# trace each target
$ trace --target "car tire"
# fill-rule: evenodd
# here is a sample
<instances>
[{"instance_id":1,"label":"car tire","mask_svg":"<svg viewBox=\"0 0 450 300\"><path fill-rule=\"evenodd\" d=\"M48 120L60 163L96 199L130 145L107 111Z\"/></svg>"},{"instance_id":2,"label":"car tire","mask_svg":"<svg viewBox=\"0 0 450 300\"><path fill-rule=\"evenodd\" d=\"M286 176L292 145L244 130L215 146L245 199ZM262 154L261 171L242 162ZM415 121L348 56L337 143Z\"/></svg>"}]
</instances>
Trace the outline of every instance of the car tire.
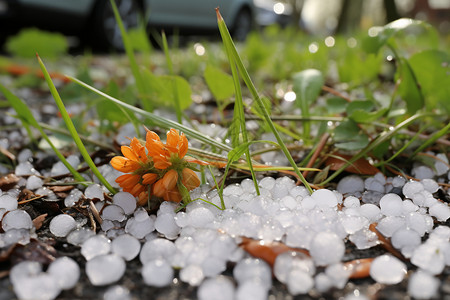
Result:
<instances>
[{"instance_id":1,"label":"car tire","mask_svg":"<svg viewBox=\"0 0 450 300\"><path fill-rule=\"evenodd\" d=\"M93 15L91 32L91 40L94 47L103 50L113 50L121 52L125 51L119 27L115 19L114 13L109 0L99 0L95 8ZM139 19L141 12L141 7L136 0L115 0L117 6L123 23L126 30L138 26Z\"/></svg>"},{"instance_id":2,"label":"car tire","mask_svg":"<svg viewBox=\"0 0 450 300\"><path fill-rule=\"evenodd\" d=\"M242 8L237 15L235 19L233 24L231 33L234 40L239 41L244 41L252 29L253 27L253 21L252 16L249 10L245 8Z\"/></svg>"}]
</instances>

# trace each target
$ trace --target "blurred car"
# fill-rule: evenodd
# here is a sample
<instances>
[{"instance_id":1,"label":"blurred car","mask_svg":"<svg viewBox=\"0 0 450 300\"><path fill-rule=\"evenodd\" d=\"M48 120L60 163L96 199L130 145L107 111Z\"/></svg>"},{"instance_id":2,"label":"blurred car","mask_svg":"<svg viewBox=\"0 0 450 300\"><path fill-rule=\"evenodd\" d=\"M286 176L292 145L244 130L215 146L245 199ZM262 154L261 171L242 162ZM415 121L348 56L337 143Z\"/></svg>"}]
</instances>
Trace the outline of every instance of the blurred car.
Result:
<instances>
[{"instance_id":1,"label":"blurred car","mask_svg":"<svg viewBox=\"0 0 450 300\"><path fill-rule=\"evenodd\" d=\"M274 17L280 15L275 8L274 0L134 0L115 0L124 24L127 29L138 25L140 16L145 16L144 20L151 30L165 30L169 33L174 32L182 34L203 34L213 32L217 33L217 21L214 9L218 6L232 34L236 40L244 40L246 36L252 29L256 22L264 22L263 26L270 22L278 22L274 19L262 18L256 15L264 12L266 16L270 14ZM0 0L0 40L26 27L35 27L46 30L62 32L67 35L75 35L97 46L122 50L123 46L119 31L109 0Z\"/></svg>"}]
</instances>

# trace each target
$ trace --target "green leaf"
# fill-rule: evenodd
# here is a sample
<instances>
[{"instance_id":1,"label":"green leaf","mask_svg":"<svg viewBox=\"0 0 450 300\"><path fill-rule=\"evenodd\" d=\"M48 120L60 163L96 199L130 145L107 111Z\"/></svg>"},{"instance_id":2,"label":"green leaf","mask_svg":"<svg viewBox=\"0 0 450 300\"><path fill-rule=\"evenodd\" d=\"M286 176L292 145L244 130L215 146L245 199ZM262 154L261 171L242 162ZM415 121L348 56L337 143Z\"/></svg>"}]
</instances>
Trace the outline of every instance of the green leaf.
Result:
<instances>
[{"instance_id":1,"label":"green leaf","mask_svg":"<svg viewBox=\"0 0 450 300\"><path fill-rule=\"evenodd\" d=\"M369 100L356 100L349 103L346 111L349 118L358 123L365 123L372 122L378 119L385 114L388 110L388 108L383 108L376 111L372 111L375 107L374 103Z\"/></svg>"},{"instance_id":2,"label":"green leaf","mask_svg":"<svg viewBox=\"0 0 450 300\"><path fill-rule=\"evenodd\" d=\"M415 75L424 97L426 99L425 104L430 110L440 106L446 109L450 114L450 55L445 52L437 50L427 50L414 55L409 59L409 63Z\"/></svg>"},{"instance_id":3,"label":"green leaf","mask_svg":"<svg viewBox=\"0 0 450 300\"><path fill-rule=\"evenodd\" d=\"M399 80L398 91L399 94L406 103L408 113L413 114L424 106L424 99L421 90L420 90L416 79L415 74L411 68L407 60L403 58L399 58L399 68L397 72L398 82ZM428 73L427 76L431 76Z\"/></svg>"},{"instance_id":4,"label":"green leaf","mask_svg":"<svg viewBox=\"0 0 450 300\"><path fill-rule=\"evenodd\" d=\"M375 27L371 28L369 35L362 42L362 46L365 51L369 53L377 53L381 47L383 47L397 32L418 27L425 30L429 39L429 44L437 44L438 36L437 32L431 25L427 23L422 21L405 18L402 18L387 24L383 27Z\"/></svg>"},{"instance_id":5,"label":"green leaf","mask_svg":"<svg viewBox=\"0 0 450 300\"><path fill-rule=\"evenodd\" d=\"M362 133L356 123L351 120L347 121L343 122L335 128L334 133L334 139L337 143L336 142L336 147L341 149L350 150L358 150L363 148L368 145L369 141L368 136Z\"/></svg>"},{"instance_id":6,"label":"green leaf","mask_svg":"<svg viewBox=\"0 0 450 300\"><path fill-rule=\"evenodd\" d=\"M329 113L334 114L338 113L342 113L346 110L348 103L345 99L338 97L327 98L327 104L326 106Z\"/></svg>"},{"instance_id":7,"label":"green leaf","mask_svg":"<svg viewBox=\"0 0 450 300\"><path fill-rule=\"evenodd\" d=\"M348 104L347 109L346 111L348 115L353 115L351 114L355 111L365 111L369 112L370 111L374 108L374 104L372 101L368 100L354 100Z\"/></svg>"},{"instance_id":8,"label":"green leaf","mask_svg":"<svg viewBox=\"0 0 450 300\"><path fill-rule=\"evenodd\" d=\"M62 34L43 31L33 28L32 28L22 30L19 34L8 39L6 44L6 48L9 53L15 56L30 58L34 58L37 53L48 58L54 58L66 54L68 50L68 45L67 38Z\"/></svg>"},{"instance_id":9,"label":"green leaf","mask_svg":"<svg viewBox=\"0 0 450 300\"><path fill-rule=\"evenodd\" d=\"M224 72L220 69L209 64L205 68L204 74L203 74L208 87L216 100L221 101L228 99L235 94L235 90L232 76Z\"/></svg>"},{"instance_id":10,"label":"green leaf","mask_svg":"<svg viewBox=\"0 0 450 300\"><path fill-rule=\"evenodd\" d=\"M352 113L349 117L349 118L358 123L369 123L374 121L378 119L384 115L388 110L388 108L383 108L377 111L369 112L365 110L359 109L352 111Z\"/></svg>"},{"instance_id":11,"label":"green leaf","mask_svg":"<svg viewBox=\"0 0 450 300\"><path fill-rule=\"evenodd\" d=\"M151 102L153 106L157 105L167 107L175 107L175 94L173 80L175 80L179 103L182 110L187 109L191 105L192 101L191 96L192 92L188 82L183 78L179 76L163 75L157 76L152 73L148 70L144 69L142 73L144 79L149 91L148 99L143 100Z\"/></svg>"},{"instance_id":12,"label":"green leaf","mask_svg":"<svg viewBox=\"0 0 450 300\"><path fill-rule=\"evenodd\" d=\"M306 108L316 100L319 95L324 84L324 78L322 74L319 70L313 69L308 69L297 73L293 75L293 90L297 95L296 99L297 103L301 109Z\"/></svg>"},{"instance_id":13,"label":"green leaf","mask_svg":"<svg viewBox=\"0 0 450 300\"><path fill-rule=\"evenodd\" d=\"M324 84L324 78L322 74L319 70L313 69L308 69L297 73L293 75L293 91L297 94L296 102L301 111L302 116L306 118L310 116L309 110L312 103L316 100L319 95ZM303 122L303 131L304 137L307 141L310 137L310 122Z\"/></svg>"}]
</instances>

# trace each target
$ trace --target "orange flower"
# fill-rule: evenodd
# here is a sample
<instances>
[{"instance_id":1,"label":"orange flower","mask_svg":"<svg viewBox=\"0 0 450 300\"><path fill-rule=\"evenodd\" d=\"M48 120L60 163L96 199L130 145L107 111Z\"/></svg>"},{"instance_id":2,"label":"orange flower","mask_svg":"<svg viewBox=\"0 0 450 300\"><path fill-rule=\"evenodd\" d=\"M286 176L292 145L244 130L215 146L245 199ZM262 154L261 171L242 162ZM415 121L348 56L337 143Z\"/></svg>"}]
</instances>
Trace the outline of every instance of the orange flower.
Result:
<instances>
[{"instance_id":1,"label":"orange flower","mask_svg":"<svg viewBox=\"0 0 450 300\"><path fill-rule=\"evenodd\" d=\"M172 128L167 134L166 143L163 143L155 132L147 129L145 146L136 138L131 139L130 146L122 146L121 149L123 156L116 156L111 161L111 165L117 170L128 174L121 175L115 180L125 192L129 192L138 198L138 205L144 205L151 196L162 198L167 201L179 202L183 201L190 202L189 194L185 191L189 191L199 186L200 180L194 171L188 168L192 163L185 158L188 148L188 140L184 134Z\"/></svg>"}]
</instances>

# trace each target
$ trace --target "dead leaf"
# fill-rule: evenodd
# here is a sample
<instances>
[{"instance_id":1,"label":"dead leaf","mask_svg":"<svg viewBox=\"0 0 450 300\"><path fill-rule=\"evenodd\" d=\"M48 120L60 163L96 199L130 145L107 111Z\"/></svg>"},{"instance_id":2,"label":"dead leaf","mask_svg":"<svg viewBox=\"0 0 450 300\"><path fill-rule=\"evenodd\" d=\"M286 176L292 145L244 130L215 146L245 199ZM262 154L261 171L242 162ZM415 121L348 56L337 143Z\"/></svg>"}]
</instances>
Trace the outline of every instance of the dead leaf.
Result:
<instances>
[{"instance_id":1,"label":"dead leaf","mask_svg":"<svg viewBox=\"0 0 450 300\"><path fill-rule=\"evenodd\" d=\"M47 265L54 261L57 256L57 252L54 247L50 244L53 240L48 240L45 242L35 239L30 239L30 243L24 246L25 245L16 244L13 250L10 255L10 259L13 265L25 260L41 262L43 265Z\"/></svg>"},{"instance_id":2,"label":"dead leaf","mask_svg":"<svg viewBox=\"0 0 450 300\"><path fill-rule=\"evenodd\" d=\"M45 220L45 218L49 215L47 214L43 214L38 216L32 221L34 226L35 227L37 231L38 230L42 227L43 223Z\"/></svg>"},{"instance_id":3,"label":"dead leaf","mask_svg":"<svg viewBox=\"0 0 450 300\"><path fill-rule=\"evenodd\" d=\"M354 162L344 170L351 173L359 174L368 175L374 175L380 171L375 167L369 163L366 159L360 158ZM335 157L328 157L325 162L325 165L330 167L330 170L335 171L339 169L345 165L347 161L351 159L353 156L342 154L334 154Z\"/></svg>"},{"instance_id":4,"label":"dead leaf","mask_svg":"<svg viewBox=\"0 0 450 300\"><path fill-rule=\"evenodd\" d=\"M309 252L307 250L298 248L293 248L279 242L275 242L265 243L261 241L248 238L244 237L240 246L247 252L254 257L259 258L265 261L272 267L274 265L276 257L280 254L290 251L294 251L303 253L309 256Z\"/></svg>"},{"instance_id":5,"label":"dead leaf","mask_svg":"<svg viewBox=\"0 0 450 300\"><path fill-rule=\"evenodd\" d=\"M370 268L371 264L374 259L375 258L365 258L363 259L358 259L350 261L344 263L344 267L350 269L352 272L349 278L357 279L361 278L365 278L369 276L370 276Z\"/></svg>"},{"instance_id":6,"label":"dead leaf","mask_svg":"<svg viewBox=\"0 0 450 300\"><path fill-rule=\"evenodd\" d=\"M61 192L66 192L71 190L75 187L72 185L62 185L60 186L50 186L49 189L56 193Z\"/></svg>"},{"instance_id":7,"label":"dead leaf","mask_svg":"<svg viewBox=\"0 0 450 300\"><path fill-rule=\"evenodd\" d=\"M0 189L4 191L8 190L14 187L15 183L16 185L20 179L19 177L14 174L10 173L12 174L8 174L0 178Z\"/></svg>"}]
</instances>

